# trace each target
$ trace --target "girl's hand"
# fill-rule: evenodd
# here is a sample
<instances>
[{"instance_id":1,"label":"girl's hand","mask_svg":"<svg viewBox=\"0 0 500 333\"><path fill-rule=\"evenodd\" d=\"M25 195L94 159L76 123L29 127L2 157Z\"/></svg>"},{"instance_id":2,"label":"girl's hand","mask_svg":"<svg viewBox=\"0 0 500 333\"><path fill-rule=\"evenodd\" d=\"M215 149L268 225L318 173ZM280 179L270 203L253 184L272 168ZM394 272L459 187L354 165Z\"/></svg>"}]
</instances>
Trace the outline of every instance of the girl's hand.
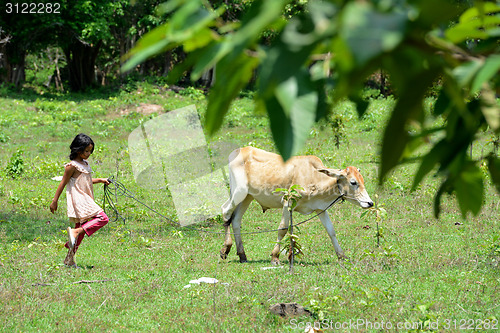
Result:
<instances>
[{"instance_id":1,"label":"girl's hand","mask_svg":"<svg viewBox=\"0 0 500 333\"><path fill-rule=\"evenodd\" d=\"M93 178L93 183L103 183L107 185L111 184L110 183L108 179L106 178L95 178L94 180Z\"/></svg>"},{"instance_id":2,"label":"girl's hand","mask_svg":"<svg viewBox=\"0 0 500 333\"><path fill-rule=\"evenodd\" d=\"M58 207L58 205L57 201L53 201L50 206L50 209L53 214L54 214Z\"/></svg>"}]
</instances>

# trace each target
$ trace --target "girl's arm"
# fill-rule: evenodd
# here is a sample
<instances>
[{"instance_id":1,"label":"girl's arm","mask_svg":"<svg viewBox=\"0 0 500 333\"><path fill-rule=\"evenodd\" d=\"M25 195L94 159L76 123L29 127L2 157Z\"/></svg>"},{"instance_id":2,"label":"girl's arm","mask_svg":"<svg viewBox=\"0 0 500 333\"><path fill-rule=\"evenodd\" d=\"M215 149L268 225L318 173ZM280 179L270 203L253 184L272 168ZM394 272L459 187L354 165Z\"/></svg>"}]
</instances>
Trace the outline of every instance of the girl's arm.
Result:
<instances>
[{"instance_id":1,"label":"girl's arm","mask_svg":"<svg viewBox=\"0 0 500 333\"><path fill-rule=\"evenodd\" d=\"M50 206L50 209L53 214L57 209L58 207L58 201L61 194L65 187L69 181L73 174L76 169L75 166L74 166L70 164L65 167L65 171L62 179L57 189L53 200Z\"/></svg>"},{"instance_id":2,"label":"girl's arm","mask_svg":"<svg viewBox=\"0 0 500 333\"><path fill-rule=\"evenodd\" d=\"M93 184L99 183L103 183L107 185L111 184L110 183L107 178L93 178L92 180Z\"/></svg>"}]
</instances>

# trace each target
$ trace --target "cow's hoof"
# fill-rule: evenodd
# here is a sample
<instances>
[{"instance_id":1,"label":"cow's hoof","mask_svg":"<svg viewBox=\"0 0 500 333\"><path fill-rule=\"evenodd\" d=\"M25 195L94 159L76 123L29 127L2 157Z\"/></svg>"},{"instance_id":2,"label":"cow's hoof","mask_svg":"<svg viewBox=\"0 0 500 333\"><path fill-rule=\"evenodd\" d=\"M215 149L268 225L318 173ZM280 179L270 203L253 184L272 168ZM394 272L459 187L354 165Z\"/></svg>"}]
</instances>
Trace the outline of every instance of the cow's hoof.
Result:
<instances>
[{"instance_id":1,"label":"cow's hoof","mask_svg":"<svg viewBox=\"0 0 500 333\"><path fill-rule=\"evenodd\" d=\"M279 266L280 264L280 263L279 259L275 258L277 259L272 259L271 262L272 265L275 266Z\"/></svg>"},{"instance_id":2,"label":"cow's hoof","mask_svg":"<svg viewBox=\"0 0 500 333\"><path fill-rule=\"evenodd\" d=\"M224 245L222 249L220 251L220 255L222 259L226 259L231 249L232 245Z\"/></svg>"},{"instance_id":3,"label":"cow's hoof","mask_svg":"<svg viewBox=\"0 0 500 333\"><path fill-rule=\"evenodd\" d=\"M244 263L248 262L246 255L245 256L244 254L239 256L240 258L240 263Z\"/></svg>"}]
</instances>

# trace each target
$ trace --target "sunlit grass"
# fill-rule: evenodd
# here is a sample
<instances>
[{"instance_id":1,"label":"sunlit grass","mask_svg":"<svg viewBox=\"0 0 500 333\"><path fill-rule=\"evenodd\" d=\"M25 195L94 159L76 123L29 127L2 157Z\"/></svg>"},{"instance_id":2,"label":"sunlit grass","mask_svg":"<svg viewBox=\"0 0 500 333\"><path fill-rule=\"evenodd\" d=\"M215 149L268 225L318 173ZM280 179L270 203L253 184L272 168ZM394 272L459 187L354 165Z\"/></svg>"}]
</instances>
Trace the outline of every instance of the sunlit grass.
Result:
<instances>
[{"instance_id":1,"label":"sunlit grass","mask_svg":"<svg viewBox=\"0 0 500 333\"><path fill-rule=\"evenodd\" d=\"M438 181L430 176L415 192L410 192L415 165L407 164L393 172L382 187L377 185L380 139L387 114L394 104L393 100L374 100L363 120L358 120L353 106L346 101L335 110L345 121L345 136L337 149L327 122L316 126L302 153L318 155L328 167L360 166L370 196L377 194L388 213L382 224L380 247L376 246L376 223L372 217L360 218L362 210L347 203L332 207L331 214L341 246L351 260L339 263L327 235L318 219L300 226L299 236L305 255L295 263L295 275L288 274L288 268L261 270L270 266L270 254L277 236L275 232L242 236L249 263L240 265L234 248L225 262L218 255L223 242L223 235L179 228L160 218L132 199L119 198L118 207L127 220L112 222L82 244L75 261L82 269L70 269L63 266L66 219L64 196L55 216L48 209L58 183L49 178L61 175L71 140L80 130L92 136L97 145L91 161L96 177L116 177L141 199L175 220L175 211L168 190L148 190L135 185L127 149L127 134L140 124L156 116L136 113L141 102L162 105L165 111L195 103L203 118L205 102L197 93L178 95L148 85L123 93L89 96L31 97L0 98L0 176L0 316L4 331L107 331L266 332L299 331L293 323L323 321L338 323L360 319L373 322L418 322L425 331L430 322L439 322L442 331L446 320L500 320L500 308L498 303L500 242L499 237L499 197L488 181L483 210L477 217L462 219L454 197L443 197L441 219L434 219L432 207ZM222 130L208 141L228 141L273 150L267 125L267 118L253 113L251 100L244 98L235 102ZM252 204L243 219L243 232L251 232L276 228L281 217L278 211L262 212L258 204ZM281 302L296 302L309 308L315 317L279 318L268 311L269 306ZM20 148L23 152L24 171L19 179L8 177L5 171L12 156ZM191 280L205 276L217 278L221 283L187 286ZM222 232L220 219L202 226L205 231ZM488 138L488 133L476 143L473 153L479 155ZM96 200L101 205L103 188L96 186ZM300 222L304 217L297 214L293 218Z\"/></svg>"}]
</instances>

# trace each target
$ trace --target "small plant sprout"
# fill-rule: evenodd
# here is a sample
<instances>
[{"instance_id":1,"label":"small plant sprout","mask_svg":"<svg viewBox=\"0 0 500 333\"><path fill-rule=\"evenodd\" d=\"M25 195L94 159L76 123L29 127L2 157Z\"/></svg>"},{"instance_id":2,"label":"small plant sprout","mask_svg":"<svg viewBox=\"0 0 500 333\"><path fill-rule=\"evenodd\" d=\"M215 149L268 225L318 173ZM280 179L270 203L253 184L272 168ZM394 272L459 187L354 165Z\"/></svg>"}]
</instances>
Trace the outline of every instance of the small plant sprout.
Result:
<instances>
[{"instance_id":1,"label":"small plant sprout","mask_svg":"<svg viewBox=\"0 0 500 333\"><path fill-rule=\"evenodd\" d=\"M301 244L299 242L300 238L297 234L293 234L289 233L281 240L280 245L282 246L281 253L286 253L287 257L290 262L292 261L292 254L294 257L300 258L300 257L305 254L303 253Z\"/></svg>"},{"instance_id":2,"label":"small plant sprout","mask_svg":"<svg viewBox=\"0 0 500 333\"><path fill-rule=\"evenodd\" d=\"M282 201L283 203L291 213L296 206L298 201L302 196L298 191L303 190L303 187L299 185L292 185L289 189L279 188L277 188L274 192L274 193L278 193L282 192L283 194Z\"/></svg>"},{"instance_id":3,"label":"small plant sprout","mask_svg":"<svg viewBox=\"0 0 500 333\"><path fill-rule=\"evenodd\" d=\"M288 230L289 234L288 234L282 239L281 244L283 248L281 252L286 251L288 254L288 258L290 263L290 267L289 272L293 274L293 264L295 255L303 255L302 246L298 243L299 239L298 235L293 235L293 223L292 214L294 209L297 205L298 201L302 196L299 191L304 189L299 185L293 185L288 189L278 188L273 192L278 193L282 192L283 194L282 200L283 204L288 210L290 214L290 224Z\"/></svg>"},{"instance_id":4,"label":"small plant sprout","mask_svg":"<svg viewBox=\"0 0 500 333\"><path fill-rule=\"evenodd\" d=\"M376 223L377 229L376 227L377 247L380 247L380 238L384 238L383 232L383 228L379 225L379 221L380 223L386 218L387 214L387 213L384 207L383 209L384 204L379 203L378 196L379 195L375 194L374 206L368 209L364 212L361 214L361 218L369 214L375 216Z\"/></svg>"}]
</instances>

